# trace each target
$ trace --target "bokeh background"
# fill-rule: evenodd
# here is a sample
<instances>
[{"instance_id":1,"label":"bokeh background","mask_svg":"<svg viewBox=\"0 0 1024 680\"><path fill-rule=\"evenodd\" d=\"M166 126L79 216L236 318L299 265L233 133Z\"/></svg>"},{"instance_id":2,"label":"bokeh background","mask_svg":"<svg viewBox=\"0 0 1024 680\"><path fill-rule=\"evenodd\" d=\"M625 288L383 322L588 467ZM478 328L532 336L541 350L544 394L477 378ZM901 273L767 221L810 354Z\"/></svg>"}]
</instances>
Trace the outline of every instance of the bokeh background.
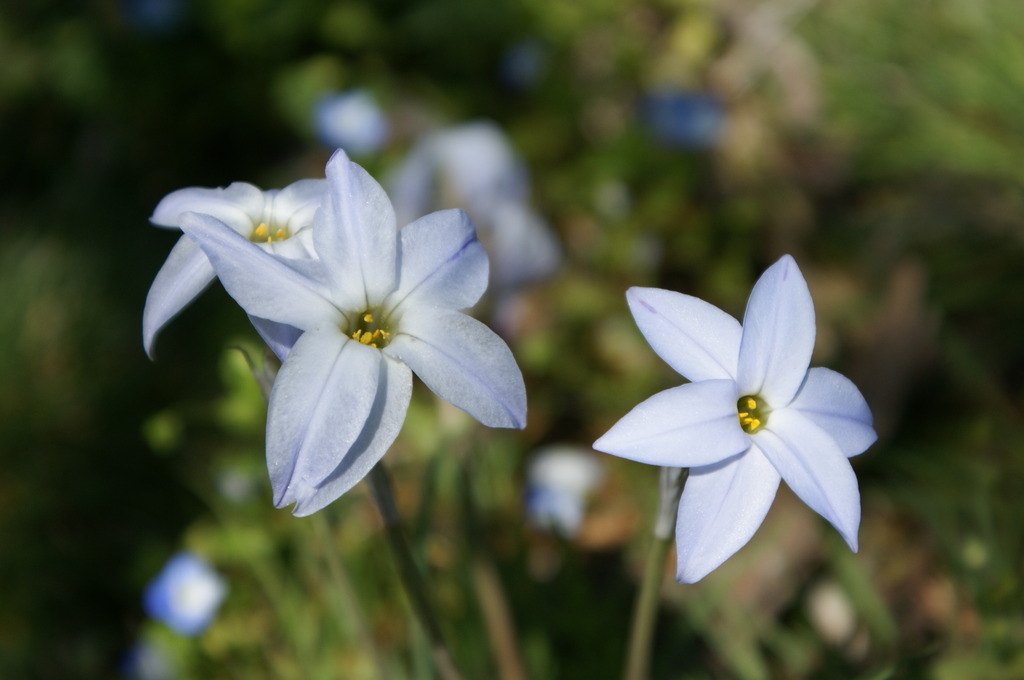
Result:
<instances>
[{"instance_id":1,"label":"bokeh background","mask_svg":"<svg viewBox=\"0 0 1024 680\"><path fill-rule=\"evenodd\" d=\"M336 139L317 127L319 105L330 95L358 90L376 105L387 134L349 152L378 179L390 176L424 135L475 119L494 122L529 171L529 205L561 244L558 270L481 307L481 318L497 315L527 379L530 423L524 432L491 432L443 407L419 384L403 434L387 457L403 512L458 661L471 678L513 678L516 666L492 651L493 622L508 621L528 678L610 678L618 674L656 496L657 470L594 453L601 472L577 526L547 527L531 518L530 466L537 450L557 444L585 448L638 401L681 380L648 349L623 300L630 285L660 286L699 296L739 316L758 274L784 252L797 257L817 305L818 338L814 363L841 370L861 387L874 411L880 441L854 462L864 498L860 554L850 555L834 531L784 489L755 541L697 586L676 586L668 562L653 658L652 678L1024 678L1024 420L1024 9L1017 0L592 0L572 3L541 0L214 0L34 0L0 8L0 627L0 676L7 678L431 678L429 655L413 622L365 488L354 489L312 522L272 508L261 449L265 405L237 345L262 356L243 314L216 284L163 333L154 363L141 350L141 312L149 284L178 235L147 224L154 205L173 189L248 181L267 189L321 175ZM141 594L169 557L182 549L202 555L228 583L228 597L202 635L183 637L146 615ZM131 650L141 643L159 660L133 666Z\"/></svg>"}]
</instances>

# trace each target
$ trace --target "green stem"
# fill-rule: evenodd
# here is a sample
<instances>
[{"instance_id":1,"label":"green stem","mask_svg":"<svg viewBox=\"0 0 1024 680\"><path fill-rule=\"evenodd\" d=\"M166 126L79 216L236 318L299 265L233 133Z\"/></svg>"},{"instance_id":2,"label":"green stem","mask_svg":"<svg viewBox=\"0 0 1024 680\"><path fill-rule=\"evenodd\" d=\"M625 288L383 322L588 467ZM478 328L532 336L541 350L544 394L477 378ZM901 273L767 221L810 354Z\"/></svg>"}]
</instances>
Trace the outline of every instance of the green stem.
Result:
<instances>
[{"instance_id":1,"label":"green stem","mask_svg":"<svg viewBox=\"0 0 1024 680\"><path fill-rule=\"evenodd\" d=\"M446 644L434 609L427 595L426 587L416 564L410 547L401 528L401 518L394 500L390 482L385 468L379 464L372 468L366 478L372 495L381 513L388 542L395 557L399 573L414 612L425 632L430 643L436 669L443 680L461 680L461 675Z\"/></svg>"},{"instance_id":2,"label":"green stem","mask_svg":"<svg viewBox=\"0 0 1024 680\"><path fill-rule=\"evenodd\" d=\"M355 625L360 643L365 651L369 654L381 680L387 680L391 676L377 646L365 617L349 573L338 556L331 534L325 510L314 514L312 519L317 539L323 548L329 572L341 598L335 601L334 607L336 616L340 623L350 619Z\"/></svg>"},{"instance_id":3,"label":"green stem","mask_svg":"<svg viewBox=\"0 0 1024 680\"><path fill-rule=\"evenodd\" d=\"M664 575L666 556L672 543L679 500L688 473L687 469L661 468L659 510L654 524L652 540L647 557L640 590L634 607L626 665L623 676L624 680L646 680L648 676L654 631L660 591Z\"/></svg>"},{"instance_id":4,"label":"green stem","mask_svg":"<svg viewBox=\"0 0 1024 680\"><path fill-rule=\"evenodd\" d=\"M470 461L466 459L460 461L460 476L466 537L469 550L472 579L491 648L495 655L499 680L526 680L527 676L512 614L497 568L487 551L480 519L481 513L474 497L470 477Z\"/></svg>"}]
</instances>

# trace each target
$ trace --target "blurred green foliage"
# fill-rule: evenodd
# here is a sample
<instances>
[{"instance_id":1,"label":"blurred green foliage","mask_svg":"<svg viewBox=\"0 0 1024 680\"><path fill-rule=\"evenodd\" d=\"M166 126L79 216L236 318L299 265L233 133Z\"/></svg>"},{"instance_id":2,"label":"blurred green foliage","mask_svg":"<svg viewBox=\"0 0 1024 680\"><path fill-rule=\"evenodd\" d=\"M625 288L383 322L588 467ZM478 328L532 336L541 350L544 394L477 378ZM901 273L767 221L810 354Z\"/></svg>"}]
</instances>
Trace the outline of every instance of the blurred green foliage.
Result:
<instances>
[{"instance_id":1,"label":"blurred green foliage","mask_svg":"<svg viewBox=\"0 0 1024 680\"><path fill-rule=\"evenodd\" d=\"M1022 192L1024 9L1014 0L827 3L791 0L602 0L598 2L233 0L100 0L90 3L9 3L0 10L0 386L0 676L7 678L109 678L135 639L151 639L166 648L185 678L432 678L428 651L409 615L368 497L358 488L311 521L271 507L262 450L263 400L234 344L259 357L244 316L216 285L163 333L152 364L141 351L140 320L146 289L177 236L146 225L156 201L176 188L244 180L269 188L321 173L330 150L317 146L309 111L320 93L360 86L376 94L394 122L388 148L360 162L381 178L420 134L438 125L488 116L504 127L532 170L534 204L555 227L567 256L561 272L522 296L523 319L511 343L527 378L530 425L524 433L483 432L418 390L402 436L388 457L409 529L458 658L470 677L499 677L481 601L496 594L486 574L498 574L530 678L602 678L617 674L655 493L654 470L605 457L608 474L579 537L565 540L527 527L521 506L523 469L531 450L550 442L589 444L638 401L679 380L649 349L628 316L622 293L630 285L662 286L699 296L737 315L759 271L785 251L797 256L816 300L819 328L815 362L839 368L861 386L875 413L881 441L855 462L863 493L862 553L851 556L816 516L784 492L753 543L697 587L665 583L652 678L1014 678L1024 676L1024 548L1020 526L1024 473L1024 196ZM167 557L181 546L203 553L230 581L230 594L215 624L198 640L183 639L143 617L139 594ZM655 143L637 115L639 99L657 87L714 93L724 105L727 126L713 150L689 153ZM543 56L536 80L517 86L502 76L502 59L525 39L535 41Z\"/></svg>"}]
</instances>

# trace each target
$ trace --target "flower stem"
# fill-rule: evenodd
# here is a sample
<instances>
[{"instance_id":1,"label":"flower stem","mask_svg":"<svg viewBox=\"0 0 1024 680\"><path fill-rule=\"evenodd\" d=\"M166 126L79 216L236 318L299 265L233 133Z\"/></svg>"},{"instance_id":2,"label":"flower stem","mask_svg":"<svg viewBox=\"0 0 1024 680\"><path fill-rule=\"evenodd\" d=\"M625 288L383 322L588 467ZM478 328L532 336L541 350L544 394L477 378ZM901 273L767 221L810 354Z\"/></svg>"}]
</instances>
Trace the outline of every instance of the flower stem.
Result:
<instances>
[{"instance_id":1,"label":"flower stem","mask_svg":"<svg viewBox=\"0 0 1024 680\"><path fill-rule=\"evenodd\" d=\"M426 587L414 559L412 552L401 527L401 519L396 505L387 471L379 464L372 468L366 478L372 495L382 516L387 539L396 560L400 576L414 612L425 632L430 643L435 666L442 680L461 680L461 675L446 644L434 609L427 595Z\"/></svg>"},{"instance_id":2,"label":"flower stem","mask_svg":"<svg viewBox=\"0 0 1024 680\"><path fill-rule=\"evenodd\" d=\"M461 486L466 537L469 548L472 579L483 616L484 626L497 662L499 680L527 680L527 675L521 653L511 609L496 566L487 551L480 520L481 511L476 502L470 480L470 462L463 459L460 469Z\"/></svg>"},{"instance_id":3,"label":"flower stem","mask_svg":"<svg viewBox=\"0 0 1024 680\"><path fill-rule=\"evenodd\" d=\"M356 594L356 590L349 574L337 553L326 516L326 510L314 514L312 518L316 539L322 547L330 576L341 598L334 601L333 606L339 622L351 621L354 625L361 645L369 656L381 680L388 680L391 676L377 646Z\"/></svg>"},{"instance_id":4,"label":"flower stem","mask_svg":"<svg viewBox=\"0 0 1024 680\"><path fill-rule=\"evenodd\" d=\"M688 469L670 468L661 468L659 509L652 532L652 540L647 557L640 590L634 608L629 643L627 661L623 676L624 680L645 680L648 676L659 594L664 574L665 558L672 543L679 500L688 473Z\"/></svg>"}]
</instances>

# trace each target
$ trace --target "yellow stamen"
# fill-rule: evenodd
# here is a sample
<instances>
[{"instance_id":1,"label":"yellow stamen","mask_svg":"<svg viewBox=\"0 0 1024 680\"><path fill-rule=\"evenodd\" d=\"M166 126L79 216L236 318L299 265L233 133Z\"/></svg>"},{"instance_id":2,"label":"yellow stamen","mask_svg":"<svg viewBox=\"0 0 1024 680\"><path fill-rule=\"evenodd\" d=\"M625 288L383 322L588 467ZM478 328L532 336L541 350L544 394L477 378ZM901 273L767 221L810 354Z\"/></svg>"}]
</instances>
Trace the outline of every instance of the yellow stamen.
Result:
<instances>
[{"instance_id":1,"label":"yellow stamen","mask_svg":"<svg viewBox=\"0 0 1024 680\"><path fill-rule=\"evenodd\" d=\"M261 239L266 238L268 234L268 226L264 223L260 223L254 232L254 237Z\"/></svg>"},{"instance_id":2,"label":"yellow stamen","mask_svg":"<svg viewBox=\"0 0 1024 680\"><path fill-rule=\"evenodd\" d=\"M284 230L280 228L275 232L275 236L279 239L282 240L286 238L286 234Z\"/></svg>"},{"instance_id":3,"label":"yellow stamen","mask_svg":"<svg viewBox=\"0 0 1024 680\"><path fill-rule=\"evenodd\" d=\"M744 431L749 434L753 434L759 431L766 420L766 416L770 411L764 403L759 404L757 397L745 396L739 399L737 403L737 412L739 423Z\"/></svg>"},{"instance_id":4,"label":"yellow stamen","mask_svg":"<svg viewBox=\"0 0 1024 680\"><path fill-rule=\"evenodd\" d=\"M381 327L378 320L384 316L379 309L373 308L362 312L349 318L348 325L344 327L344 332L348 334L350 338L370 347L379 348L386 347L389 343L390 332Z\"/></svg>"}]
</instances>

